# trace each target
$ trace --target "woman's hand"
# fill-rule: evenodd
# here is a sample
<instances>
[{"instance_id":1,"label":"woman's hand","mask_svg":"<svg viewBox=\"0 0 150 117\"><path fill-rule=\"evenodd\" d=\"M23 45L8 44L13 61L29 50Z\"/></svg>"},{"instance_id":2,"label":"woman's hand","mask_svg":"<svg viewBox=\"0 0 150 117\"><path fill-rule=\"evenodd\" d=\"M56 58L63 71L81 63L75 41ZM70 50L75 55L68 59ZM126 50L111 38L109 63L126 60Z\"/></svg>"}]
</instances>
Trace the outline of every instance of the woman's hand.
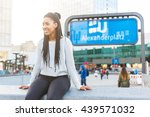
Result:
<instances>
[{"instance_id":1,"label":"woman's hand","mask_svg":"<svg viewBox=\"0 0 150 117\"><path fill-rule=\"evenodd\" d=\"M29 89L30 86L23 85L18 88L20 89L24 89L22 90Z\"/></svg>"},{"instance_id":2,"label":"woman's hand","mask_svg":"<svg viewBox=\"0 0 150 117\"><path fill-rule=\"evenodd\" d=\"M90 90L92 89L88 86L84 86L80 87L80 90L87 91L85 90Z\"/></svg>"}]
</instances>

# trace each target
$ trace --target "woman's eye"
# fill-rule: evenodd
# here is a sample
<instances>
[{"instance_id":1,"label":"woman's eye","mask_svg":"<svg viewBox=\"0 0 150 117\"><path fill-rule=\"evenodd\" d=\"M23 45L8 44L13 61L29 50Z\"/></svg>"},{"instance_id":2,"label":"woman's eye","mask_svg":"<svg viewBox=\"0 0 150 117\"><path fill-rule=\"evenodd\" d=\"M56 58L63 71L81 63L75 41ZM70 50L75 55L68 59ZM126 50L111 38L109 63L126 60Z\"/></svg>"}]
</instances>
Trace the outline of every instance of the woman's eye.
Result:
<instances>
[{"instance_id":1,"label":"woman's eye","mask_svg":"<svg viewBox=\"0 0 150 117\"><path fill-rule=\"evenodd\" d=\"M51 24L47 22L46 22L42 24L44 25L42 26L47 25L47 26Z\"/></svg>"},{"instance_id":2,"label":"woman's eye","mask_svg":"<svg viewBox=\"0 0 150 117\"><path fill-rule=\"evenodd\" d=\"M45 25L49 25L49 23L45 23Z\"/></svg>"}]
</instances>

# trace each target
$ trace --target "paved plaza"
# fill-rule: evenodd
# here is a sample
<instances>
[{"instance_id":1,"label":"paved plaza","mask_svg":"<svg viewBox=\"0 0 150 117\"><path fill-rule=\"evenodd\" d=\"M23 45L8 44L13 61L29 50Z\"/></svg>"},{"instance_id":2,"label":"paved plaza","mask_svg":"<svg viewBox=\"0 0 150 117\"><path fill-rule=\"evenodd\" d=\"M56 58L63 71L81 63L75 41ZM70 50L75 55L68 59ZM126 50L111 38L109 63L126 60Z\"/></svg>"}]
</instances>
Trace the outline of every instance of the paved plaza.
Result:
<instances>
[{"instance_id":1,"label":"paved plaza","mask_svg":"<svg viewBox=\"0 0 150 117\"><path fill-rule=\"evenodd\" d=\"M108 80L106 76L103 77L103 79L102 81L100 75L97 76L99 77L96 77L92 74L90 74L87 78L87 85L92 86L90 87L97 86L111 87L109 86L113 87L117 87L118 78L118 74L111 74L108 76ZM0 78L0 85L19 85L17 86L22 85L28 84L30 79L30 75L13 75L15 76L5 77L7 76L1 77ZM141 87L141 85L134 85L134 87ZM73 83L72 86L73 87L74 87ZM133 86L132 84L131 87Z\"/></svg>"}]
</instances>

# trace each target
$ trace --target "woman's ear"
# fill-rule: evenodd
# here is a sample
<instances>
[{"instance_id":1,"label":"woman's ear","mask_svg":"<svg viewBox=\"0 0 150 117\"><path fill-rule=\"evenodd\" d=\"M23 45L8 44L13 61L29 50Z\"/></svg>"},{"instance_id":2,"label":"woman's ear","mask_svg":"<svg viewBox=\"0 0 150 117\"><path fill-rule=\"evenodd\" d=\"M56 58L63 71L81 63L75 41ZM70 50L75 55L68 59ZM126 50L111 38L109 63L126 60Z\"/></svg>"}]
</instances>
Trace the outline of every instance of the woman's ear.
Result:
<instances>
[{"instance_id":1,"label":"woman's ear","mask_svg":"<svg viewBox=\"0 0 150 117\"><path fill-rule=\"evenodd\" d=\"M54 25L56 29L58 26L58 25L55 21Z\"/></svg>"}]
</instances>

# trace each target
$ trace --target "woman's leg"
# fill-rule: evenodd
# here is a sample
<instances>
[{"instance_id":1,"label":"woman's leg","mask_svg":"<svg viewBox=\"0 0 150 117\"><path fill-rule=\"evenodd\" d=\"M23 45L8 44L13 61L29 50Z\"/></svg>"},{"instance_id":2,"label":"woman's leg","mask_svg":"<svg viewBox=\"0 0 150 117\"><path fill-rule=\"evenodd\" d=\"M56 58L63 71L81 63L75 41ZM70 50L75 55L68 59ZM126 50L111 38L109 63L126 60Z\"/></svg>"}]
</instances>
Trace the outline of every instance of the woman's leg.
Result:
<instances>
[{"instance_id":1,"label":"woman's leg","mask_svg":"<svg viewBox=\"0 0 150 117\"><path fill-rule=\"evenodd\" d=\"M41 75L36 79L35 80L31 85L25 98L27 100L40 100L44 94L46 94L50 83L48 82L49 81L43 78L45 76L41 76Z\"/></svg>"},{"instance_id":2,"label":"woman's leg","mask_svg":"<svg viewBox=\"0 0 150 117\"><path fill-rule=\"evenodd\" d=\"M47 95L47 99L50 100L58 100L62 99L62 98L69 89L70 87L70 80L67 75L63 76L60 76L52 81L48 89Z\"/></svg>"}]
</instances>

